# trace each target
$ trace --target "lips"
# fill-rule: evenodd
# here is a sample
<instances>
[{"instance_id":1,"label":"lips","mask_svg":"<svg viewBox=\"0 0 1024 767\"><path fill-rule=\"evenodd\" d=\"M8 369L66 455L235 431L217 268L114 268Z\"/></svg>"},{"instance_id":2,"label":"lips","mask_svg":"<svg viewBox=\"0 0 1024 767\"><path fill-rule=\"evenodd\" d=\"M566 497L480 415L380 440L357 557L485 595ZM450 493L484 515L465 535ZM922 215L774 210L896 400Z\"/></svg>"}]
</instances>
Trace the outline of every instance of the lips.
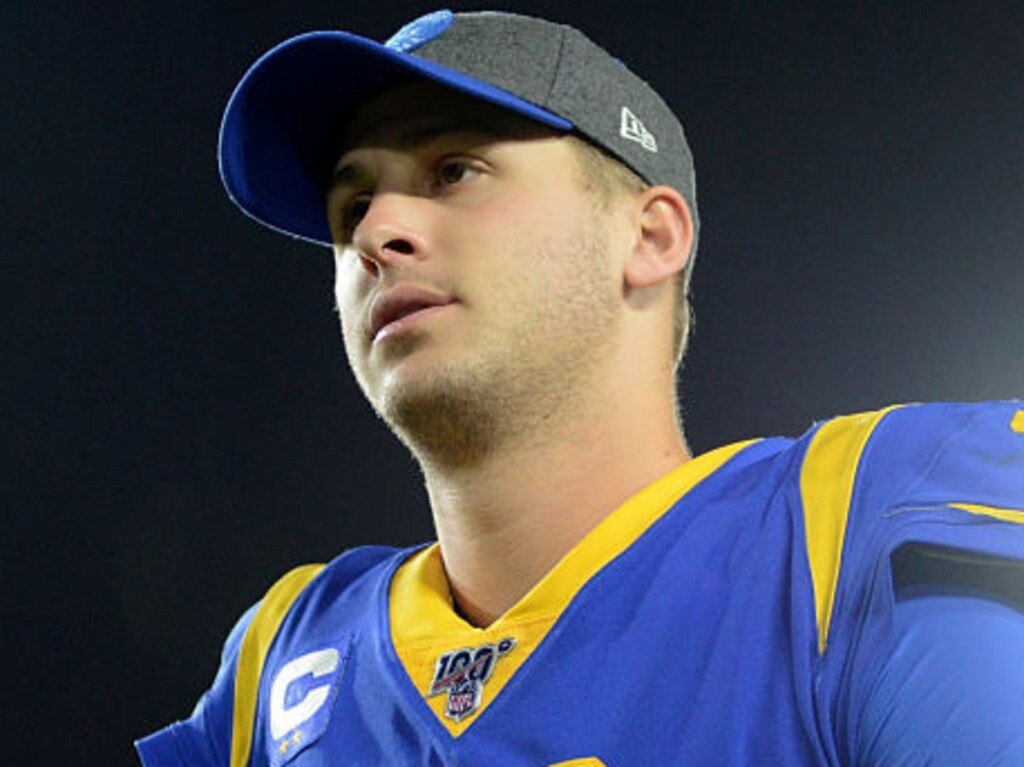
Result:
<instances>
[{"instance_id":1,"label":"lips","mask_svg":"<svg viewBox=\"0 0 1024 767\"><path fill-rule=\"evenodd\" d=\"M399 320L417 312L435 307L439 307L454 303L454 299L427 289L414 286L400 286L377 295L370 307L369 330L370 338L375 339L382 329Z\"/></svg>"}]
</instances>

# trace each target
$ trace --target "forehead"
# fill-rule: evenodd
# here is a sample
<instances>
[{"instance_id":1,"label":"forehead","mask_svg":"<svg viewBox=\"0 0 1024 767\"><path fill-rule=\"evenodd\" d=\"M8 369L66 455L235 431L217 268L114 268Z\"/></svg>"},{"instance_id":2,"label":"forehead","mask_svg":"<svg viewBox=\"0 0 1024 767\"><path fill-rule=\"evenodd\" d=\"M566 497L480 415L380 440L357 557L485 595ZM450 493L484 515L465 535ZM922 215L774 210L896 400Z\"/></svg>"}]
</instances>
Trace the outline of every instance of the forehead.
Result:
<instances>
[{"instance_id":1,"label":"forehead","mask_svg":"<svg viewBox=\"0 0 1024 767\"><path fill-rule=\"evenodd\" d=\"M425 142L441 134L459 131L501 138L523 139L562 135L556 131L505 109L427 81L411 81L393 87L372 97L357 108L343 128L339 155L360 147L381 146L407 148Z\"/></svg>"}]
</instances>

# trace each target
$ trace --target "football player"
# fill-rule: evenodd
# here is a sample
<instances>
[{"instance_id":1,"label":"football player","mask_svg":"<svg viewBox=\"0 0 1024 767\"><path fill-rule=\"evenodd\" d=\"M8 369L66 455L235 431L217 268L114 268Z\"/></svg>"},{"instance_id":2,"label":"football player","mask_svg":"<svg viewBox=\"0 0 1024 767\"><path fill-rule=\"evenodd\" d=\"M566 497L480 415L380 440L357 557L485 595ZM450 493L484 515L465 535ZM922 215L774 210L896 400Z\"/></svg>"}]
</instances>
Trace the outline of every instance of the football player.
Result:
<instances>
[{"instance_id":1,"label":"football player","mask_svg":"<svg viewBox=\"0 0 1024 767\"><path fill-rule=\"evenodd\" d=\"M348 361L366 398L423 467L438 542L412 549L360 548L286 574L243 616L227 640L219 673L192 715L136 744L147 767L327 765L980 765L1024 762L1024 403L938 404L895 407L821 422L801 437L752 440L691 457L677 413L675 375L689 333L688 289L699 229L692 157L677 117L650 86L575 28L511 14L437 12L413 21L383 45L345 32L318 32L287 40L257 61L239 83L224 115L219 156L226 189L245 213L276 229L334 249L336 298Z\"/></svg>"}]
</instances>

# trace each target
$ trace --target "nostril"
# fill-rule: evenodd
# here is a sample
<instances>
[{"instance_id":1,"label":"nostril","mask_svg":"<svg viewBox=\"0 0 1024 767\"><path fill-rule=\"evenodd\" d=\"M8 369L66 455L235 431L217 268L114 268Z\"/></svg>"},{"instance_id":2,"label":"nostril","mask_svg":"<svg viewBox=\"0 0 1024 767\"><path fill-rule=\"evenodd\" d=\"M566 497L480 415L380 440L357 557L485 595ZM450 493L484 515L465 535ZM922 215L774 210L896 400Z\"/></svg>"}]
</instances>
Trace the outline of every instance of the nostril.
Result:
<instances>
[{"instance_id":1,"label":"nostril","mask_svg":"<svg viewBox=\"0 0 1024 767\"><path fill-rule=\"evenodd\" d=\"M387 242L384 246L384 249L404 255L412 255L414 252L414 247L408 240L397 238Z\"/></svg>"},{"instance_id":2,"label":"nostril","mask_svg":"<svg viewBox=\"0 0 1024 767\"><path fill-rule=\"evenodd\" d=\"M366 272L372 277L376 277L379 272L379 267L373 260L362 255L360 255L359 260Z\"/></svg>"}]
</instances>

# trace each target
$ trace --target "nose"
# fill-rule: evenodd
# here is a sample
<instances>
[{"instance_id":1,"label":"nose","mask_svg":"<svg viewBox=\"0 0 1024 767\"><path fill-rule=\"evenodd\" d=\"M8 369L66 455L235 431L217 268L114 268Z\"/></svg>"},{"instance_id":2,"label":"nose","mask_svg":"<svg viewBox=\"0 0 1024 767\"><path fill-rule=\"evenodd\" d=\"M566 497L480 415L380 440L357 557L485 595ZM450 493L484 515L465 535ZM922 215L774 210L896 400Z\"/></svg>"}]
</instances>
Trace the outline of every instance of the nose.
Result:
<instances>
[{"instance_id":1,"label":"nose","mask_svg":"<svg viewBox=\"0 0 1024 767\"><path fill-rule=\"evenodd\" d=\"M353 232L352 243L359 254L362 265L374 278L382 272L398 267L405 261L424 259L428 251L428 244L423 232L422 212L418 200L411 196L393 192L378 192L372 199L364 215Z\"/></svg>"}]
</instances>

